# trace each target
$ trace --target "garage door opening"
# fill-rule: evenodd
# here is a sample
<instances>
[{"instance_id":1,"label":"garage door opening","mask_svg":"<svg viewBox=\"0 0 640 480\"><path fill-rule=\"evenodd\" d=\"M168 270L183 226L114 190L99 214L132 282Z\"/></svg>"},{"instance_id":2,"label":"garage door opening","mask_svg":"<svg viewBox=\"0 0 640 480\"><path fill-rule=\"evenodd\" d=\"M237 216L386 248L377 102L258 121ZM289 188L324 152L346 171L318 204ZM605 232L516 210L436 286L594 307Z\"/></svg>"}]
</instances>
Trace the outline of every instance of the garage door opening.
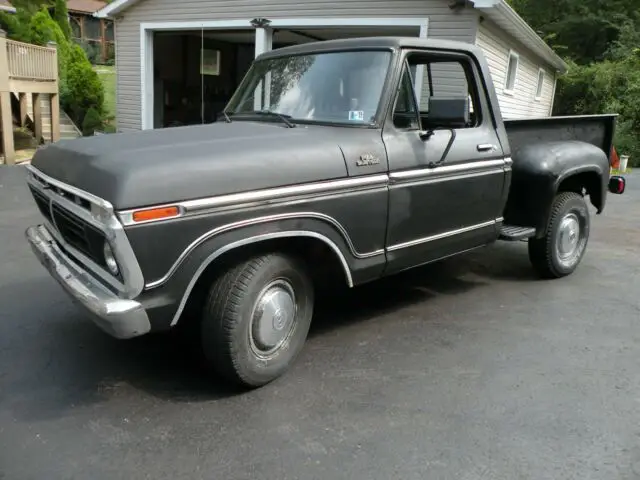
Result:
<instances>
[{"instance_id":1,"label":"garage door opening","mask_svg":"<svg viewBox=\"0 0 640 480\"><path fill-rule=\"evenodd\" d=\"M178 29L168 23L166 29L149 27L149 45L152 55L146 55L143 103L143 128L165 128L179 126L212 123L223 119L221 113L245 75L256 55L256 42L261 28L256 29L247 21L247 27L228 29L220 28ZM268 49L275 49L309 42L348 38L376 36L421 36L421 24L371 25L352 26L331 24L331 20L322 20L326 24L317 26L311 21L299 20L300 28L274 20L273 28L268 29L269 41Z\"/></svg>"}]
</instances>

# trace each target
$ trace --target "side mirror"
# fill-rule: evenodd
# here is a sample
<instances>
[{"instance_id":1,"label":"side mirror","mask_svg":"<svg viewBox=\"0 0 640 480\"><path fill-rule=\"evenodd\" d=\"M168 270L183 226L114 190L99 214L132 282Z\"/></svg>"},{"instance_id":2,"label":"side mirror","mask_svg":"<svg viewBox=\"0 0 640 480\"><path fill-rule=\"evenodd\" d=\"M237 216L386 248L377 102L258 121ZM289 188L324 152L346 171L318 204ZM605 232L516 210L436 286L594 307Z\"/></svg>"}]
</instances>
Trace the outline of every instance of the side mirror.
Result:
<instances>
[{"instance_id":1,"label":"side mirror","mask_svg":"<svg viewBox=\"0 0 640 480\"><path fill-rule=\"evenodd\" d=\"M437 98L431 97L429 100L429 111L427 117L428 125L432 127L447 128L463 128L468 124L470 117L470 106L468 97Z\"/></svg>"},{"instance_id":2,"label":"side mirror","mask_svg":"<svg viewBox=\"0 0 640 480\"><path fill-rule=\"evenodd\" d=\"M626 186L626 181L624 177L620 176L612 176L609 181L608 188L610 193L617 194L623 194L625 190Z\"/></svg>"}]
</instances>

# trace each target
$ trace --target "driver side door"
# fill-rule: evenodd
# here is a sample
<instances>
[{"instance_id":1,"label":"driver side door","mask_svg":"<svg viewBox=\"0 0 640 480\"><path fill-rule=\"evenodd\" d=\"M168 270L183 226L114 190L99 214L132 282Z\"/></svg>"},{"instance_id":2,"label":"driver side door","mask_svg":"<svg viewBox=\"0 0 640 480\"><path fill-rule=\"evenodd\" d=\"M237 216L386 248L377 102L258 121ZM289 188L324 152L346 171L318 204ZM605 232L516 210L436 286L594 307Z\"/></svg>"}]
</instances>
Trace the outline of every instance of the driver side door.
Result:
<instances>
[{"instance_id":1,"label":"driver side door","mask_svg":"<svg viewBox=\"0 0 640 480\"><path fill-rule=\"evenodd\" d=\"M387 232L388 274L436 260L484 245L495 239L502 219L503 193L508 166L504 158L483 91L478 86L478 73L470 58L457 52L407 51L399 86L390 116L386 120L383 135L389 158L389 222ZM424 82L415 82L412 72L424 72ZM416 83L426 85L418 99L414 87Z\"/></svg>"}]
</instances>

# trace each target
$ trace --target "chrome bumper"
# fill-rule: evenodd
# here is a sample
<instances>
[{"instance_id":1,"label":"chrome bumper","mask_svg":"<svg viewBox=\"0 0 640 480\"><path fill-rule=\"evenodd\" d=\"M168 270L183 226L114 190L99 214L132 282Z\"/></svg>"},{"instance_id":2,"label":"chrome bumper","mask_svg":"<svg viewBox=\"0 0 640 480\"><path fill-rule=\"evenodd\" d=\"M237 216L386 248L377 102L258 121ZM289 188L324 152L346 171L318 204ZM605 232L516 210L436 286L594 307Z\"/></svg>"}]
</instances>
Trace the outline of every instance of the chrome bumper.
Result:
<instances>
[{"instance_id":1,"label":"chrome bumper","mask_svg":"<svg viewBox=\"0 0 640 480\"><path fill-rule=\"evenodd\" d=\"M43 225L27 228L26 236L34 252L40 261L73 299L87 309L95 323L102 329L114 337L124 339L135 337L148 333L151 328L147 313L141 304L133 300L119 298L66 256L53 239Z\"/></svg>"}]
</instances>

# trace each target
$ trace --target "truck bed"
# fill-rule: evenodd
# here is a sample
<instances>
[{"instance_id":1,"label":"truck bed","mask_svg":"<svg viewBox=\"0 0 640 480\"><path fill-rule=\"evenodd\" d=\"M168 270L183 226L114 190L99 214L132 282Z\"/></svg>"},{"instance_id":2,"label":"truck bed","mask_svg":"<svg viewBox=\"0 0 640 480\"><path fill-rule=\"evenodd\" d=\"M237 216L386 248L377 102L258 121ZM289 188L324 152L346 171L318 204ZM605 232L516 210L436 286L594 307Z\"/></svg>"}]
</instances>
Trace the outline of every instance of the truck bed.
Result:
<instances>
[{"instance_id":1,"label":"truck bed","mask_svg":"<svg viewBox=\"0 0 640 480\"><path fill-rule=\"evenodd\" d=\"M578 140L586 142L598 147L604 151L609 158L611 154L615 129L616 114L612 114L598 115L564 116L505 120L504 122L514 161L517 162L517 152L522 146L532 144L545 142Z\"/></svg>"}]
</instances>

